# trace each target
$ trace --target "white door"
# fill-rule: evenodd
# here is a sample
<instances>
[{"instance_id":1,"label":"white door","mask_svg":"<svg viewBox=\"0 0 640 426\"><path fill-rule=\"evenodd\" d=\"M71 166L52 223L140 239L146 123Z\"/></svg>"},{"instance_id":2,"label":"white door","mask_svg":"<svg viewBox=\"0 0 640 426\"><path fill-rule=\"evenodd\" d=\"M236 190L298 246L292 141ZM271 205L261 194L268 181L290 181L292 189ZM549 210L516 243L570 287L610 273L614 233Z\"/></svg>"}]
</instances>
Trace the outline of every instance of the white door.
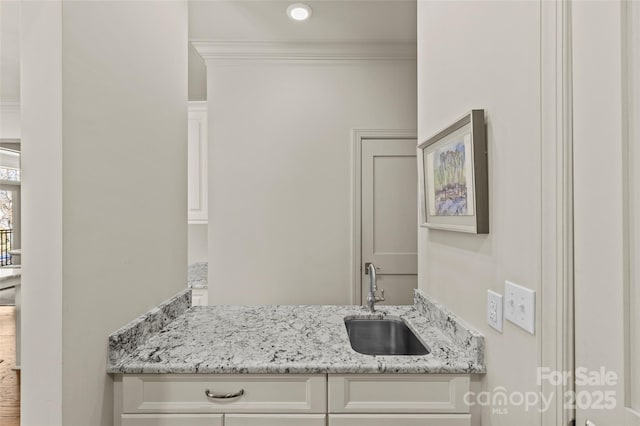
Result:
<instances>
[{"instance_id":1,"label":"white door","mask_svg":"<svg viewBox=\"0 0 640 426\"><path fill-rule=\"evenodd\" d=\"M576 395L566 401L576 405L576 425L615 426L640 426L640 94L640 38L640 3L614 0L603 2L572 2L573 71L574 197L575 319L575 361Z\"/></svg>"},{"instance_id":2,"label":"white door","mask_svg":"<svg viewBox=\"0 0 640 426\"><path fill-rule=\"evenodd\" d=\"M362 201L361 214L362 240L361 267L362 303L366 305L369 283L369 276L365 274L365 263L372 262L377 268L378 289L385 289L385 304L413 304L413 291L417 286L417 230L418 226L417 205L417 180L416 139L364 139L362 143L361 156L361 193Z\"/></svg>"}]
</instances>

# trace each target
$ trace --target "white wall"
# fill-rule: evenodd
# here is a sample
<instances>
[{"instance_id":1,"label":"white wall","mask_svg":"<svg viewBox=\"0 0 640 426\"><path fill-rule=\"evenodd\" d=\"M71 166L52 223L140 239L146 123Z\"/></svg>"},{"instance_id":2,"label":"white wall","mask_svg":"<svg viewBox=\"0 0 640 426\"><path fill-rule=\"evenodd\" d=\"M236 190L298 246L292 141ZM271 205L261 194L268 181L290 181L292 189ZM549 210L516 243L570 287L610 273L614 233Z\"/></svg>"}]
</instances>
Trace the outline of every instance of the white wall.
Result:
<instances>
[{"instance_id":1,"label":"white wall","mask_svg":"<svg viewBox=\"0 0 640 426\"><path fill-rule=\"evenodd\" d=\"M205 224L188 224L188 265L197 262L208 262L208 226Z\"/></svg>"},{"instance_id":2,"label":"white wall","mask_svg":"<svg viewBox=\"0 0 640 426\"><path fill-rule=\"evenodd\" d=\"M629 222L630 232L629 239L630 243L629 252L630 273L629 280L629 306L640 307L640 4L636 3L631 6L627 5L630 19L633 23L629 29L630 34L628 75L629 105L628 115L629 121ZM635 411L640 413L640 309L630 309L628 313L629 327L629 374L632 378L629 390L629 404Z\"/></svg>"},{"instance_id":3,"label":"white wall","mask_svg":"<svg viewBox=\"0 0 640 426\"><path fill-rule=\"evenodd\" d=\"M22 204L22 248L26 251L22 259L22 305L21 390L21 424L27 426L62 425L62 179L62 16L60 2L34 2L22 3L21 24L21 60L22 138L21 200ZM47 384L48 392L41 392L43 382Z\"/></svg>"},{"instance_id":4,"label":"white wall","mask_svg":"<svg viewBox=\"0 0 640 426\"><path fill-rule=\"evenodd\" d=\"M207 93L206 84L206 66L204 61L191 44L189 44L188 62L189 72L188 80L189 88L189 101L199 101L206 100Z\"/></svg>"},{"instance_id":5,"label":"white wall","mask_svg":"<svg viewBox=\"0 0 640 426\"><path fill-rule=\"evenodd\" d=\"M20 139L20 85L19 81L20 67L20 1L0 1L0 139Z\"/></svg>"},{"instance_id":6,"label":"white wall","mask_svg":"<svg viewBox=\"0 0 640 426\"><path fill-rule=\"evenodd\" d=\"M491 390L501 385L509 391L536 391L536 368L539 364L540 332L533 336L505 321L503 334L498 333L486 324L486 306L487 288L504 294L504 280L510 280L541 293L541 239L540 76L540 2L440 2L418 1L418 133L420 141L432 135L472 108L485 108L487 119L490 212L490 235L476 235L424 229L419 230L419 287L481 331L486 337L487 374L480 378L482 390ZM492 406L482 408L482 425L532 425L540 423L540 415L535 408L526 413L523 407L509 407L506 414L492 414Z\"/></svg>"},{"instance_id":7,"label":"white wall","mask_svg":"<svg viewBox=\"0 0 640 426\"><path fill-rule=\"evenodd\" d=\"M630 90L625 79L625 61L632 59L631 51L624 51L626 33L620 1L604 2L576 2L573 7L573 110L575 190L574 194L575 228L575 366L597 371L602 367L618 376L615 386L578 385L576 391L581 394L613 391L617 403L614 410L604 410L582 404L577 412L577 424L584 424L587 419L596 424L638 424L639 418L635 416L635 422L624 422L624 407L629 405L628 399L637 395L630 394L633 369L625 369L625 361L633 363L629 349L628 308L632 314L640 306L629 303L630 295L626 288L637 263L637 258L630 257L636 244L634 240L638 217L629 207L637 202L636 183L631 180L635 177L637 164L631 155L637 154L637 141L628 140L625 115ZM608 315L593 315L593 312L606 312ZM637 114L628 118L637 120ZM602 29L594 34L595 27ZM637 68L633 76L637 79Z\"/></svg>"},{"instance_id":8,"label":"white wall","mask_svg":"<svg viewBox=\"0 0 640 426\"><path fill-rule=\"evenodd\" d=\"M2 1L0 4L0 102L8 102L19 103L20 99L20 1Z\"/></svg>"},{"instance_id":9,"label":"white wall","mask_svg":"<svg viewBox=\"0 0 640 426\"><path fill-rule=\"evenodd\" d=\"M273 303L345 304L350 302L352 267L350 263L352 206L351 174L352 170L352 128L412 129L416 123L416 88L415 61L382 62L334 61L276 61L238 60L207 63L209 111L209 287L211 302L252 304Z\"/></svg>"},{"instance_id":10,"label":"white wall","mask_svg":"<svg viewBox=\"0 0 640 426\"><path fill-rule=\"evenodd\" d=\"M15 102L0 102L0 139L20 139L21 135L20 118L20 104Z\"/></svg>"},{"instance_id":11,"label":"white wall","mask_svg":"<svg viewBox=\"0 0 640 426\"><path fill-rule=\"evenodd\" d=\"M186 239L187 3L176 2L28 2L23 19L23 119L24 260L23 264L24 324L22 407L24 425L112 425L112 379L105 373L107 334L186 287Z\"/></svg>"}]
</instances>

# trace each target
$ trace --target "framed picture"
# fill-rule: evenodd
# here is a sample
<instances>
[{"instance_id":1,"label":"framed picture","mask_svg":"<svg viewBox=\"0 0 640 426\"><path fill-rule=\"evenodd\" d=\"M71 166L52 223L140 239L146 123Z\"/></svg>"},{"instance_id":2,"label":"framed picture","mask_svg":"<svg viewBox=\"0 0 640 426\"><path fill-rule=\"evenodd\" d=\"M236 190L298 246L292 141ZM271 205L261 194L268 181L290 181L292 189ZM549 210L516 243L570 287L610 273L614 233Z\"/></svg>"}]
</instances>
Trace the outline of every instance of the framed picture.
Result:
<instances>
[{"instance_id":1,"label":"framed picture","mask_svg":"<svg viewBox=\"0 0 640 426\"><path fill-rule=\"evenodd\" d=\"M473 110L452 124L420 144L417 148L420 202L420 221L422 227L480 234L487 234L489 230L487 149L484 114L484 110Z\"/></svg>"}]
</instances>

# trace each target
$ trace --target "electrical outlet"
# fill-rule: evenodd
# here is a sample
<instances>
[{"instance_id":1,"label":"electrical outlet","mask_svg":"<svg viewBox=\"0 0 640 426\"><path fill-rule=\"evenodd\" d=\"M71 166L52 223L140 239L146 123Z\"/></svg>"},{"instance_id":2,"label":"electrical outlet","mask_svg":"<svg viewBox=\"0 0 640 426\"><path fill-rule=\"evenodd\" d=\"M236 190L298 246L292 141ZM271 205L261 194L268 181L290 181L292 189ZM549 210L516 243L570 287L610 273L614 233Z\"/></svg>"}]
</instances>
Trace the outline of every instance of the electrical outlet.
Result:
<instances>
[{"instance_id":1,"label":"electrical outlet","mask_svg":"<svg viewBox=\"0 0 640 426\"><path fill-rule=\"evenodd\" d=\"M504 317L508 320L532 334L535 334L535 291L529 289L505 280L505 308Z\"/></svg>"},{"instance_id":2,"label":"electrical outlet","mask_svg":"<svg viewBox=\"0 0 640 426\"><path fill-rule=\"evenodd\" d=\"M503 325L503 296L491 290L488 290L487 301L487 323L492 327L498 331L502 333Z\"/></svg>"}]
</instances>

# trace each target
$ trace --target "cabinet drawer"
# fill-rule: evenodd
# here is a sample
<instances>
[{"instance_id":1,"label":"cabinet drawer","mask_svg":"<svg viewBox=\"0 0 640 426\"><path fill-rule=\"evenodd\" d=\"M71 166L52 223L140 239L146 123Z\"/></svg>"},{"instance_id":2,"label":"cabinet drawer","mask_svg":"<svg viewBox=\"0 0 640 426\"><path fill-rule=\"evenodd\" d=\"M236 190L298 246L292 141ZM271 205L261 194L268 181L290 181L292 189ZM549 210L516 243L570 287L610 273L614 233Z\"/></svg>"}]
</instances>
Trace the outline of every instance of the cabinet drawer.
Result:
<instances>
[{"instance_id":1,"label":"cabinet drawer","mask_svg":"<svg viewBox=\"0 0 640 426\"><path fill-rule=\"evenodd\" d=\"M368 415L364 414L355 414L353 415L330 415L328 425L331 426L470 426L471 419L469 414L436 414L432 415L422 414L372 414Z\"/></svg>"},{"instance_id":2,"label":"cabinet drawer","mask_svg":"<svg viewBox=\"0 0 640 426\"><path fill-rule=\"evenodd\" d=\"M124 375L122 385L122 405L124 413L309 413L326 413L326 375L199 375L143 374L141 375ZM208 389L211 393L230 394L243 390L243 395L229 399L216 399L207 397L204 392Z\"/></svg>"},{"instance_id":3,"label":"cabinet drawer","mask_svg":"<svg viewBox=\"0 0 640 426\"><path fill-rule=\"evenodd\" d=\"M201 414L125 414L121 416L121 426L223 426L223 414L209 414L205 415Z\"/></svg>"},{"instance_id":4,"label":"cabinet drawer","mask_svg":"<svg viewBox=\"0 0 640 426\"><path fill-rule=\"evenodd\" d=\"M419 374L399 374L395 375L329 375L329 413L469 413L469 406L464 403L464 394L469 391L469 375Z\"/></svg>"},{"instance_id":5,"label":"cabinet drawer","mask_svg":"<svg viewBox=\"0 0 640 426\"><path fill-rule=\"evenodd\" d=\"M225 416L225 426L326 426L326 416L323 414L305 414L303 415L289 414L229 414Z\"/></svg>"}]
</instances>

